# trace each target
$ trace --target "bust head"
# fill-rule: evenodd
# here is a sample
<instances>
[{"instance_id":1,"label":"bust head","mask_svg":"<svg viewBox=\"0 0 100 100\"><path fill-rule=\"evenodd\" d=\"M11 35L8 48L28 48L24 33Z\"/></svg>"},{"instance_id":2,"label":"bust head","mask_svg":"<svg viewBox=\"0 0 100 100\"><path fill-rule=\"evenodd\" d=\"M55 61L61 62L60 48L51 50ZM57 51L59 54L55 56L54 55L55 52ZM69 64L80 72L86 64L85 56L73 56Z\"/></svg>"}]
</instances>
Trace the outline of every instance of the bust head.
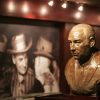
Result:
<instances>
[{"instance_id":1,"label":"bust head","mask_svg":"<svg viewBox=\"0 0 100 100\"><path fill-rule=\"evenodd\" d=\"M93 26L91 26L87 24L77 24L79 25L75 25L71 30L69 33L68 40L70 44L70 49L72 54L75 60L76 59L81 60L82 59L83 60L85 58L89 57L91 54L91 47L92 49L95 45L95 33L92 27Z\"/></svg>"}]
</instances>

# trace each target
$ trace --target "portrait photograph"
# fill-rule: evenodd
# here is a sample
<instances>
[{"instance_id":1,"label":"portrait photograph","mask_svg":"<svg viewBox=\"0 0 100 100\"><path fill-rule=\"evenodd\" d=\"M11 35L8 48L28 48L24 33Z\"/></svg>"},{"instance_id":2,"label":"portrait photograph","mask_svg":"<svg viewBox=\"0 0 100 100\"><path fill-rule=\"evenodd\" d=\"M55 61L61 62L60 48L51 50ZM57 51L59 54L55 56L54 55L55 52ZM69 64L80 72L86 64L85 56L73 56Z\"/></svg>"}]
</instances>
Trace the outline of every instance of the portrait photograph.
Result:
<instances>
[{"instance_id":1,"label":"portrait photograph","mask_svg":"<svg viewBox=\"0 0 100 100\"><path fill-rule=\"evenodd\" d=\"M59 83L60 71L59 60L60 62L60 56L59 52L60 48L59 39L59 35L60 31L58 26L54 24L45 24L45 22L41 23L35 21L35 23L31 25L8 23L0 23L0 61L1 65L0 70L0 97L17 97L24 96L28 94L41 93L59 93L60 91Z\"/></svg>"}]
</instances>

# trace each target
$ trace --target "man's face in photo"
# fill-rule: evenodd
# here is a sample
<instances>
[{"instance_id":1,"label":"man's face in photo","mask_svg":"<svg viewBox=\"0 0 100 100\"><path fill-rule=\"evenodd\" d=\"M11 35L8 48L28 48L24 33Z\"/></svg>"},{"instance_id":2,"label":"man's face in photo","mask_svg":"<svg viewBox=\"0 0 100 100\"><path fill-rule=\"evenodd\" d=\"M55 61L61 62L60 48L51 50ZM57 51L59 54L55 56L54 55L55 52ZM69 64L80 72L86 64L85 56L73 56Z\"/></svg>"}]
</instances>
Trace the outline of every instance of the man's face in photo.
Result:
<instances>
[{"instance_id":1,"label":"man's face in photo","mask_svg":"<svg viewBox=\"0 0 100 100\"><path fill-rule=\"evenodd\" d=\"M18 74L23 75L26 73L28 66L28 58L26 53L19 53L21 54L17 54L13 56L13 62L16 66L18 73Z\"/></svg>"}]
</instances>

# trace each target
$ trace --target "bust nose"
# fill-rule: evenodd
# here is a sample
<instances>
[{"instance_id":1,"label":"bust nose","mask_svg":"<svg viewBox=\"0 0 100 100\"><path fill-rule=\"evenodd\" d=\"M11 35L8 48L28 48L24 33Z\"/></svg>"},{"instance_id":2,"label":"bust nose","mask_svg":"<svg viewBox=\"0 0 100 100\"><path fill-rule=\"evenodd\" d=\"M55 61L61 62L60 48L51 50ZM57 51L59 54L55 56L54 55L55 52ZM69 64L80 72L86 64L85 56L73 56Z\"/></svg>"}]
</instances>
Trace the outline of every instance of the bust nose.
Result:
<instances>
[{"instance_id":1,"label":"bust nose","mask_svg":"<svg viewBox=\"0 0 100 100\"><path fill-rule=\"evenodd\" d=\"M71 49L71 52L74 53L75 51L75 49Z\"/></svg>"},{"instance_id":2,"label":"bust nose","mask_svg":"<svg viewBox=\"0 0 100 100\"><path fill-rule=\"evenodd\" d=\"M75 50L75 45L76 44L72 43L70 45L70 49L73 53Z\"/></svg>"}]
</instances>

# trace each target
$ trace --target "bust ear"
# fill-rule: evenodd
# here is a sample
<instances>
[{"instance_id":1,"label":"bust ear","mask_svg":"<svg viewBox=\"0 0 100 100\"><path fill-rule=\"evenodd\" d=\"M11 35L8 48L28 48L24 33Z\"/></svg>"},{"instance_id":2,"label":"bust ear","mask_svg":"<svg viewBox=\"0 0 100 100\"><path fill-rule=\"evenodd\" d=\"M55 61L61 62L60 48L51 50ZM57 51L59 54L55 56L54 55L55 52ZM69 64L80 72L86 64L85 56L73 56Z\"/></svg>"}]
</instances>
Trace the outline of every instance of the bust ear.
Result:
<instances>
[{"instance_id":1,"label":"bust ear","mask_svg":"<svg viewBox=\"0 0 100 100\"><path fill-rule=\"evenodd\" d=\"M95 36L90 36L89 41L90 39L90 47L94 47L95 45Z\"/></svg>"},{"instance_id":2,"label":"bust ear","mask_svg":"<svg viewBox=\"0 0 100 100\"><path fill-rule=\"evenodd\" d=\"M90 40L90 47L94 47L95 45L95 40L91 39L93 40Z\"/></svg>"}]
</instances>

